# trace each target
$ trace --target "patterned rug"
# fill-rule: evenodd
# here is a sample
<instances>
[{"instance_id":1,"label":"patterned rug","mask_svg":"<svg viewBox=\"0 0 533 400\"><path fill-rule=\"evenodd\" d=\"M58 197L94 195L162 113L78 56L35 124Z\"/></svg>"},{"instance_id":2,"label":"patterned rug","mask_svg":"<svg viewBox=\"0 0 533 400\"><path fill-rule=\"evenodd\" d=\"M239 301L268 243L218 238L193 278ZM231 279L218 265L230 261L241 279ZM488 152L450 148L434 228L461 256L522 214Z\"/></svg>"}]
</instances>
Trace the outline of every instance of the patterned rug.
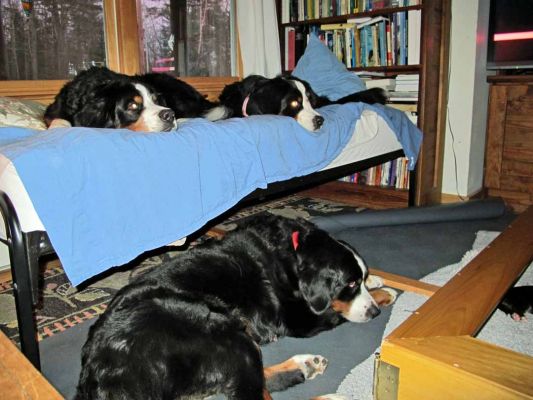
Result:
<instances>
[{"instance_id":1,"label":"patterned rug","mask_svg":"<svg viewBox=\"0 0 533 400\"><path fill-rule=\"evenodd\" d=\"M36 310L39 340L43 340L83 322L96 317L102 313L113 296L121 287L125 285L134 277L162 264L207 239L206 234L194 240L186 249L170 248L161 249L151 252L139 257L125 266L115 269L110 273L84 286L76 288L71 285L58 261L54 261L50 263L44 273L44 278L41 303ZM263 204L242 209L216 226L218 230L228 231L234 228L236 221L250 215L267 212L293 218L298 217L306 219L315 216L340 213L349 210L358 212L362 209L347 206L323 200L306 198L298 196L291 196ZM13 295L12 282L2 282L0 286L0 329L17 344L19 340L15 308Z\"/></svg>"}]
</instances>

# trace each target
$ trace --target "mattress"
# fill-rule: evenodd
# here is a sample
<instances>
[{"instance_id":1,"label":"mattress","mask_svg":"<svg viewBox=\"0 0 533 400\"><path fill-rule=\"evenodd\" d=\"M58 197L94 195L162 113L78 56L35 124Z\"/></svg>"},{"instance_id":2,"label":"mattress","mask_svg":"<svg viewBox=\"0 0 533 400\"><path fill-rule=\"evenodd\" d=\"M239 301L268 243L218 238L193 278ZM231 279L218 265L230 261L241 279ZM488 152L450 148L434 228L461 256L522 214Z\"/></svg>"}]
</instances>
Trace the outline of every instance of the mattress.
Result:
<instances>
[{"instance_id":1,"label":"mattress","mask_svg":"<svg viewBox=\"0 0 533 400\"><path fill-rule=\"evenodd\" d=\"M382 117L374 111L364 110L360 118L355 125L355 132L337 157L326 166L324 170L337 167L402 149L401 145L392 130ZM35 210L31 200L12 162L0 153L0 190L7 194L14 206L23 232L47 231ZM0 226L0 236L5 239L5 225L3 222ZM183 240L173 242L173 244L181 244Z\"/></svg>"}]
</instances>

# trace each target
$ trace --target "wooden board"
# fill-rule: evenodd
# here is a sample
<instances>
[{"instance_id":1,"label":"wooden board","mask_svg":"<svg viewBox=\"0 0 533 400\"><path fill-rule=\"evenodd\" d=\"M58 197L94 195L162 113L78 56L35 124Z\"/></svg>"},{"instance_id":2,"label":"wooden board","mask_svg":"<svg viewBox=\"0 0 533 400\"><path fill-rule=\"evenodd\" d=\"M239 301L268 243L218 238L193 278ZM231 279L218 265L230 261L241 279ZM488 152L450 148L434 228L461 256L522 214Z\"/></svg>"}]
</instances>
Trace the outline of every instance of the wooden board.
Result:
<instances>
[{"instance_id":1,"label":"wooden board","mask_svg":"<svg viewBox=\"0 0 533 400\"><path fill-rule=\"evenodd\" d=\"M533 399L533 386L531 382L531 374L533 370L533 358L466 336L454 337L405 338L389 340L383 343L381 359L400 368L398 399L432 399L455 400L492 399L496 400L511 399Z\"/></svg>"},{"instance_id":2,"label":"wooden board","mask_svg":"<svg viewBox=\"0 0 533 400\"><path fill-rule=\"evenodd\" d=\"M533 382L531 375L533 368L533 358L474 338L478 331L490 316L506 291L511 287L533 259L533 207L529 207L501 234L486 248L387 337L383 341L378 369L397 367L399 374L396 380L398 399L430 398L435 399L533 399ZM378 400L386 398L378 396Z\"/></svg>"},{"instance_id":3,"label":"wooden board","mask_svg":"<svg viewBox=\"0 0 533 400\"><path fill-rule=\"evenodd\" d=\"M411 292L427 296L432 296L436 291L440 289L439 286L430 284L409 278L399 275L387 272L372 268L369 268L369 273L381 277L385 286L391 287L399 290Z\"/></svg>"},{"instance_id":4,"label":"wooden board","mask_svg":"<svg viewBox=\"0 0 533 400\"><path fill-rule=\"evenodd\" d=\"M5 399L41 399L45 400L64 399L59 393L34 367L11 341L0 331L0 383L1 393L0 398Z\"/></svg>"},{"instance_id":5,"label":"wooden board","mask_svg":"<svg viewBox=\"0 0 533 400\"><path fill-rule=\"evenodd\" d=\"M419 308L418 313L414 315L388 336L402 338L409 337L446 336L475 335L485 322L488 315L492 313L507 290L523 272L533 257L533 206L522 214L495 240L426 302Z\"/></svg>"},{"instance_id":6,"label":"wooden board","mask_svg":"<svg viewBox=\"0 0 533 400\"><path fill-rule=\"evenodd\" d=\"M61 88L67 81L65 80L41 80L37 81L3 81L0 87L0 96L34 100L47 104L51 103ZM180 79L194 86L198 91L206 96L211 100L215 100L226 85L236 81L239 77L180 77Z\"/></svg>"}]
</instances>

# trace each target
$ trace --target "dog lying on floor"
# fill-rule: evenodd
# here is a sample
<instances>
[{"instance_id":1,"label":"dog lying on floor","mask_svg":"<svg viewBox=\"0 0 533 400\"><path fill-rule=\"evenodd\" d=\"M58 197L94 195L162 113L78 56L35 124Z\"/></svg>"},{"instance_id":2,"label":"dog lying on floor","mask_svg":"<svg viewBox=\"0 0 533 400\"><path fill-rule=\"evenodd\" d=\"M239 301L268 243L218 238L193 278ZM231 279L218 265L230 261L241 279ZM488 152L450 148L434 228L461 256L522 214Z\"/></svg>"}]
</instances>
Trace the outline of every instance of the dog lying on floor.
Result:
<instances>
[{"instance_id":1,"label":"dog lying on floor","mask_svg":"<svg viewBox=\"0 0 533 400\"><path fill-rule=\"evenodd\" d=\"M309 222L270 215L249 217L221 240L212 239L162 266L138 278L118 292L105 312L92 327L82 351L82 366L76 399L183 399L200 398L223 392L229 399L244 400L271 399L269 392L283 390L324 372L328 361L320 355L297 355L278 365L263 368L260 346L284 336L309 337L348 321L366 322L380 314L379 306L391 304L397 295L392 289L368 290L367 285L379 286L379 277L369 277L365 263L352 247L336 240ZM340 399L335 395L316 397L323 400Z\"/></svg>"},{"instance_id":2,"label":"dog lying on floor","mask_svg":"<svg viewBox=\"0 0 533 400\"><path fill-rule=\"evenodd\" d=\"M344 104L350 102L385 103L387 94L381 89L371 89L350 95L334 102L323 96L319 96L313 91L308 83L292 76L269 79L256 75L249 76L241 81L226 86L220 96L218 102L211 102L190 85L185 82L164 73L151 73L132 76L116 73L104 67L93 67L80 73L71 81L66 83L60 91L51 105L45 110L44 121L48 127L63 127L76 126L102 128L126 128L136 131L158 132L173 130L176 126L176 120L200 117L213 121L235 117L267 114L288 116L294 118L305 128L311 131L319 130L323 122L323 118L315 109L330 104Z\"/></svg>"}]
</instances>

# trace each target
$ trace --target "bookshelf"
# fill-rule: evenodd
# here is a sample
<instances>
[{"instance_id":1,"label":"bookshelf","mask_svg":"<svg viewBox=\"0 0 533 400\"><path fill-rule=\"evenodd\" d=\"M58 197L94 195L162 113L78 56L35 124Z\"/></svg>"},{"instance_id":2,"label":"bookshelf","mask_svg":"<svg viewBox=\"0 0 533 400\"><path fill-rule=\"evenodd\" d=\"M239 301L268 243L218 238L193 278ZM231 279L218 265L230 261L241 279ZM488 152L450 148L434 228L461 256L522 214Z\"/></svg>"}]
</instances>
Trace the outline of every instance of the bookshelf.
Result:
<instances>
[{"instance_id":1,"label":"bookshelf","mask_svg":"<svg viewBox=\"0 0 533 400\"><path fill-rule=\"evenodd\" d=\"M447 80L448 48L451 0L277 0L282 69L289 73L305 49L308 34L312 32L322 34L321 38L347 67L350 71L359 72L365 71L383 78L394 78L400 75L404 77L418 76L418 94L391 95L391 105L406 111L416 110L418 127L425 133L416 171L409 176L409 197L406 190L390 186L372 186L340 181L327 183L318 188L309 190L307 194L322 198L339 199L339 192L344 202L350 202L349 192L353 193L353 203L358 205L362 199L371 199L376 208L391 207L403 207L408 205L424 205L440 202L440 194ZM363 29L373 35L372 41L368 40L378 51L372 50L371 58L363 58L361 40ZM294 39L289 49L294 49L294 54L288 59L289 44L285 41ZM415 29L416 34L409 37L407 27ZM417 25L409 25L409 18L413 21L416 14ZM336 25L340 32L327 33L335 30ZM333 44L340 44L341 50Z\"/></svg>"}]
</instances>

